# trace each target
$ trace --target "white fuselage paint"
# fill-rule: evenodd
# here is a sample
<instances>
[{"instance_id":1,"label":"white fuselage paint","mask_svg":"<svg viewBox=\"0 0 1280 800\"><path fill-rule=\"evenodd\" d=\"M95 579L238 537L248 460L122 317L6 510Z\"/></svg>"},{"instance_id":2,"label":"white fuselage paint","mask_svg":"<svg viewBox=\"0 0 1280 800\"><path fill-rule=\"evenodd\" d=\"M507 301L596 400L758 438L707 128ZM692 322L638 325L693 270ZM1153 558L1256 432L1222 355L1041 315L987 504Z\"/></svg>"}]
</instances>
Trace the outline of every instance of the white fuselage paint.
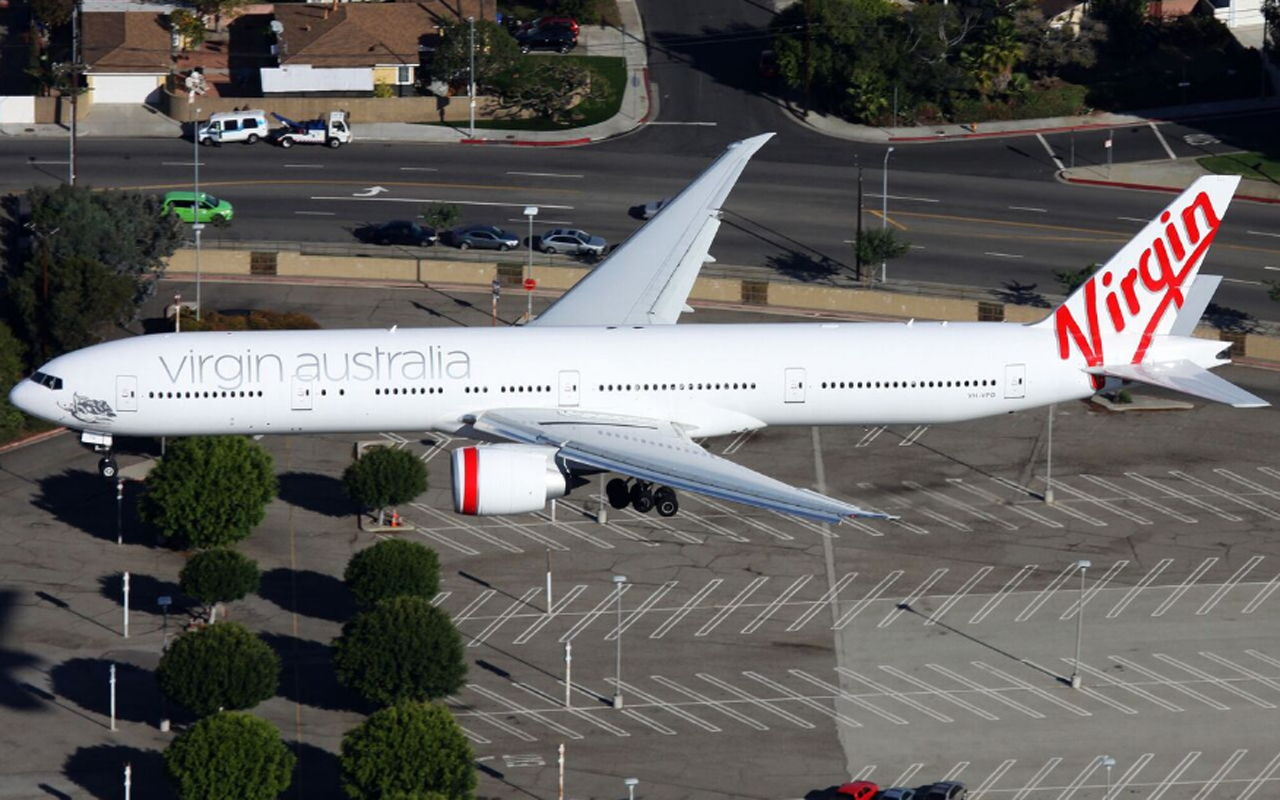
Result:
<instances>
[{"instance_id":1,"label":"white fuselage paint","mask_svg":"<svg viewBox=\"0 0 1280 800\"><path fill-rule=\"evenodd\" d=\"M39 405L35 412L72 428L122 435L350 433L402 430L467 431L468 419L490 409L574 407L676 421L698 436L720 435L769 425L912 424L952 422L1012 412L1088 396L1094 391L1080 364L1060 359L1051 329L994 323L828 323L587 328L423 329L161 334L111 342L59 357L41 369L65 382L59 392L33 384L24 388L23 403Z\"/></svg>"}]
</instances>

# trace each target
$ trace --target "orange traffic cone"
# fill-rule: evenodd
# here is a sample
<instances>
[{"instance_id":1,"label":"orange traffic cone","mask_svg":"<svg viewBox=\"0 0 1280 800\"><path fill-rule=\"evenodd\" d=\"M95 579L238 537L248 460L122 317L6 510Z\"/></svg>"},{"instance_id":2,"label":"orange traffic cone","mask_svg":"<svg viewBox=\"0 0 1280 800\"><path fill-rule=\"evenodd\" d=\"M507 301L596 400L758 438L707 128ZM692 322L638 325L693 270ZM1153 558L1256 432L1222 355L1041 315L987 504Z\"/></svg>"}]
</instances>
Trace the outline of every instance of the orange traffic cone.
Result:
<instances>
[{"instance_id":1,"label":"orange traffic cone","mask_svg":"<svg viewBox=\"0 0 1280 800\"><path fill-rule=\"evenodd\" d=\"M401 525L400 518L397 511L393 510L391 517L390 526L397 529Z\"/></svg>"}]
</instances>

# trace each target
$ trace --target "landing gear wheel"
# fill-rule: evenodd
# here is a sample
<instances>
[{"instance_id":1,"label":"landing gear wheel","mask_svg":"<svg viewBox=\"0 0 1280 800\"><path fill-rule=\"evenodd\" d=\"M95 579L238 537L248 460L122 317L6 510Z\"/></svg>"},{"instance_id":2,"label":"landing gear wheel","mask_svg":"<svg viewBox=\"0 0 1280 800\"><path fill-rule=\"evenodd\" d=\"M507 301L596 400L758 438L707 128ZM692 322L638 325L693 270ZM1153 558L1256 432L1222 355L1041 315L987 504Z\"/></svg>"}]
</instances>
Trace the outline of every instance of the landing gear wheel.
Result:
<instances>
[{"instance_id":1,"label":"landing gear wheel","mask_svg":"<svg viewBox=\"0 0 1280 800\"><path fill-rule=\"evenodd\" d=\"M664 486L658 488L653 495L656 509L659 515L663 517L672 517L679 511L679 502L675 491L669 487Z\"/></svg>"},{"instance_id":2,"label":"landing gear wheel","mask_svg":"<svg viewBox=\"0 0 1280 800\"><path fill-rule=\"evenodd\" d=\"M100 459L98 466L100 474L103 478L110 479L114 479L118 474L118 465L115 459L109 456Z\"/></svg>"},{"instance_id":3,"label":"landing gear wheel","mask_svg":"<svg viewBox=\"0 0 1280 800\"><path fill-rule=\"evenodd\" d=\"M623 509L631 504L630 495L626 480L616 478L609 481L606 485L605 490L607 499L610 505L615 509Z\"/></svg>"},{"instance_id":4,"label":"landing gear wheel","mask_svg":"<svg viewBox=\"0 0 1280 800\"><path fill-rule=\"evenodd\" d=\"M630 490L630 497L631 503L635 510L641 513L647 513L654 508L654 496L649 484L641 481L636 481L632 486Z\"/></svg>"}]
</instances>

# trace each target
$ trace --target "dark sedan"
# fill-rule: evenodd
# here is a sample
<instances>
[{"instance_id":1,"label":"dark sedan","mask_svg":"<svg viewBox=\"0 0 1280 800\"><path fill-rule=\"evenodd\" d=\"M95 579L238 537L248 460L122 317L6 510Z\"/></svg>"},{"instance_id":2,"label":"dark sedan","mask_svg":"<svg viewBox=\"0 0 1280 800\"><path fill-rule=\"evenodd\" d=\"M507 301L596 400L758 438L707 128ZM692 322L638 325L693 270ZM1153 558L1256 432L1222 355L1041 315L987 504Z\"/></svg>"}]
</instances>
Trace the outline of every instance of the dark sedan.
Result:
<instances>
[{"instance_id":1,"label":"dark sedan","mask_svg":"<svg viewBox=\"0 0 1280 800\"><path fill-rule=\"evenodd\" d=\"M527 53L534 50L552 50L563 54L571 51L577 44L577 36L570 27L558 26L541 26L517 33L516 38L522 52Z\"/></svg>"},{"instance_id":2,"label":"dark sedan","mask_svg":"<svg viewBox=\"0 0 1280 800\"><path fill-rule=\"evenodd\" d=\"M355 232L356 237L363 242L380 245L401 245L427 247L436 243L438 239L436 231L428 226L423 226L409 220L397 220L363 227Z\"/></svg>"},{"instance_id":3,"label":"dark sedan","mask_svg":"<svg viewBox=\"0 0 1280 800\"><path fill-rule=\"evenodd\" d=\"M506 251L519 247L520 241L518 237L495 226L487 225L471 225L452 230L447 235L447 242L463 250L473 248Z\"/></svg>"}]
</instances>

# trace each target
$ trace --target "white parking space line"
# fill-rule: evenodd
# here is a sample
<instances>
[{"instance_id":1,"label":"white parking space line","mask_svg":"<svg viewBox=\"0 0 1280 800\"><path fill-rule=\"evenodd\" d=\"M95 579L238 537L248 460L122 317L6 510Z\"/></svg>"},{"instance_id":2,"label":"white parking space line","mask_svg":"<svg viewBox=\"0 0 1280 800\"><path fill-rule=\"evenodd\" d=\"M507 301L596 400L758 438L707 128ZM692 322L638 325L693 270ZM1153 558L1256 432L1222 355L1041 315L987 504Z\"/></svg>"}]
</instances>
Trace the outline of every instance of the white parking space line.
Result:
<instances>
[{"instance_id":1,"label":"white parking space line","mask_svg":"<svg viewBox=\"0 0 1280 800\"><path fill-rule=\"evenodd\" d=\"M478 734L463 726L459 725L459 727L467 738L477 744L483 745L492 744L492 740Z\"/></svg>"},{"instance_id":2,"label":"white parking space line","mask_svg":"<svg viewBox=\"0 0 1280 800\"><path fill-rule=\"evenodd\" d=\"M488 723L513 736L525 742L533 742L538 741L536 737L502 719L499 714L474 711L467 712L458 707L451 709L455 717L470 716Z\"/></svg>"},{"instance_id":3,"label":"white parking space line","mask_svg":"<svg viewBox=\"0 0 1280 800\"><path fill-rule=\"evenodd\" d=\"M561 552L569 551L569 547L545 536L537 532L530 527L503 516L492 516L492 521L497 525L512 531L529 539L544 548ZM592 537L588 536L585 538L603 549L613 549L614 545Z\"/></svg>"},{"instance_id":4,"label":"white parking space line","mask_svg":"<svg viewBox=\"0 0 1280 800\"><path fill-rule=\"evenodd\" d=\"M843 613L832 625L833 630L843 629L866 608L883 594L904 572L903 570L894 570L884 578L861 599Z\"/></svg>"},{"instance_id":5,"label":"white parking space line","mask_svg":"<svg viewBox=\"0 0 1280 800\"><path fill-rule=\"evenodd\" d=\"M957 696L953 693L946 692L900 670L895 667L887 665L880 665L879 669L927 693L949 702L980 717L989 721L998 721L999 717Z\"/></svg>"},{"instance_id":6,"label":"white parking space line","mask_svg":"<svg viewBox=\"0 0 1280 800\"><path fill-rule=\"evenodd\" d=\"M912 446L929 429L930 425L918 425L905 437L896 445L900 447L907 446Z\"/></svg>"},{"instance_id":7,"label":"white parking space line","mask_svg":"<svg viewBox=\"0 0 1280 800\"><path fill-rule=\"evenodd\" d=\"M990 566L985 566L972 576L949 598L934 612L930 614L924 624L928 626L932 626L942 619L944 615L995 568Z\"/></svg>"},{"instance_id":8,"label":"white parking space line","mask_svg":"<svg viewBox=\"0 0 1280 800\"><path fill-rule=\"evenodd\" d=\"M618 688L621 693L635 698L639 698L642 702L670 713L708 732L715 733L723 732L721 728L712 723L706 721L676 704L666 702L640 689L633 684L607 677L606 682Z\"/></svg>"},{"instance_id":9,"label":"white parking space line","mask_svg":"<svg viewBox=\"0 0 1280 800\"><path fill-rule=\"evenodd\" d=\"M972 664L985 671L1035 695L1048 702L1082 717L1092 716L1091 712L1064 700L1011 674L980 661L973 661Z\"/></svg>"},{"instance_id":10,"label":"white parking space line","mask_svg":"<svg viewBox=\"0 0 1280 800\"><path fill-rule=\"evenodd\" d=\"M443 592L439 592L431 601L431 605L438 607L450 596L453 594L449 591L445 591Z\"/></svg>"},{"instance_id":11,"label":"white parking space line","mask_svg":"<svg viewBox=\"0 0 1280 800\"><path fill-rule=\"evenodd\" d=\"M876 765L868 765L861 770L858 774L854 776L854 780L867 780L874 771Z\"/></svg>"},{"instance_id":12,"label":"white parking space line","mask_svg":"<svg viewBox=\"0 0 1280 800\"><path fill-rule=\"evenodd\" d=\"M1158 617L1167 612L1169 608L1189 590L1193 584L1219 560L1216 556L1204 560L1170 595L1150 616Z\"/></svg>"},{"instance_id":13,"label":"white parking space line","mask_svg":"<svg viewBox=\"0 0 1280 800\"><path fill-rule=\"evenodd\" d=\"M1220 711L1230 711L1229 707L1195 690L1181 684L1123 657L1112 655L1107 657L1122 666L1170 688Z\"/></svg>"},{"instance_id":14,"label":"white parking space line","mask_svg":"<svg viewBox=\"0 0 1280 800\"><path fill-rule=\"evenodd\" d=\"M863 698L846 691L841 688L799 669L789 669L789 673L822 689L829 692L835 697L858 706L893 724L902 725L910 724L907 720L892 713L881 709Z\"/></svg>"},{"instance_id":15,"label":"white parking space line","mask_svg":"<svg viewBox=\"0 0 1280 800\"><path fill-rule=\"evenodd\" d=\"M815 725L800 717L787 711L733 686L714 676L704 673L697 673L698 678L741 700L748 702L767 712L775 715L802 728L810 730L815 729Z\"/></svg>"},{"instance_id":16,"label":"white parking space line","mask_svg":"<svg viewBox=\"0 0 1280 800\"><path fill-rule=\"evenodd\" d=\"M474 684L467 684L467 688L474 692L491 700L506 708L511 712L536 721L567 738L577 740L584 738L582 734L555 721L535 710L524 706L484 687Z\"/></svg>"},{"instance_id":17,"label":"white parking space line","mask_svg":"<svg viewBox=\"0 0 1280 800\"><path fill-rule=\"evenodd\" d=\"M602 615L613 609L612 607L618 602L620 594L624 595L634 584L624 583L618 585L615 589L607 594L591 611L586 614L568 631L559 638L560 643L571 641Z\"/></svg>"},{"instance_id":18,"label":"white parking space line","mask_svg":"<svg viewBox=\"0 0 1280 800\"><path fill-rule=\"evenodd\" d=\"M1054 487L1056 491L1065 493L1129 520L1140 525L1152 525L1151 520L1121 508L1105 499L1096 497L1072 486L1060 479L1054 482Z\"/></svg>"},{"instance_id":19,"label":"white parking space line","mask_svg":"<svg viewBox=\"0 0 1280 800\"><path fill-rule=\"evenodd\" d=\"M1138 711L1085 685L1081 685L1077 691L1087 696L1124 714L1132 716L1138 714ZM1074 659L1070 659L1062 658L1063 661L1074 666Z\"/></svg>"},{"instance_id":20,"label":"white parking space line","mask_svg":"<svg viewBox=\"0 0 1280 800\"><path fill-rule=\"evenodd\" d=\"M830 526L823 526L798 517L771 510L768 512L791 523L798 525L808 531L827 538L839 538L838 534L836 534L829 530Z\"/></svg>"},{"instance_id":21,"label":"white parking space line","mask_svg":"<svg viewBox=\"0 0 1280 800\"><path fill-rule=\"evenodd\" d=\"M876 426L868 430L859 441L853 447L860 448L866 447L873 443L875 439L887 430L887 426Z\"/></svg>"},{"instance_id":22,"label":"white parking space line","mask_svg":"<svg viewBox=\"0 0 1280 800\"><path fill-rule=\"evenodd\" d=\"M973 800L980 800L987 792L992 790L996 783L1017 763L1015 759L1009 759L1004 761L976 788L973 796Z\"/></svg>"},{"instance_id":23,"label":"white parking space line","mask_svg":"<svg viewBox=\"0 0 1280 800\"><path fill-rule=\"evenodd\" d=\"M650 610L672 589L677 585L679 581L667 581L656 589L633 610L625 615L620 626L616 626L604 637L606 641L613 641L621 634L623 634L645 614Z\"/></svg>"},{"instance_id":24,"label":"white parking space line","mask_svg":"<svg viewBox=\"0 0 1280 800\"><path fill-rule=\"evenodd\" d=\"M421 503L411 503L412 507L421 511L450 527L459 529L494 546L509 552L518 554L523 553L523 549L483 530L480 525L465 520L460 517L447 515L436 509Z\"/></svg>"},{"instance_id":25,"label":"white parking space line","mask_svg":"<svg viewBox=\"0 0 1280 800\"><path fill-rule=\"evenodd\" d=\"M773 680L753 671L743 671L743 675L771 689L780 695L800 703L849 727L860 728L862 724L850 717L824 704L813 698L805 696Z\"/></svg>"},{"instance_id":26,"label":"white parking space line","mask_svg":"<svg viewBox=\"0 0 1280 800\"><path fill-rule=\"evenodd\" d=\"M1191 800L1208 800L1216 795L1217 788L1230 772L1244 757L1249 751L1245 749L1237 749Z\"/></svg>"},{"instance_id":27,"label":"white parking space line","mask_svg":"<svg viewBox=\"0 0 1280 800\"><path fill-rule=\"evenodd\" d=\"M603 527L623 537L649 547L657 547L660 543L652 540L625 527L609 521ZM595 520L595 511L588 512L584 506L571 503L561 498L558 504L583 517ZM700 543L695 537L688 537L694 543ZM655 527L664 527L656 524L658 521L654 519ZM673 531L669 526L665 526L666 530ZM592 522L593 526L599 523Z\"/></svg>"},{"instance_id":28,"label":"white parking space line","mask_svg":"<svg viewBox=\"0 0 1280 800\"><path fill-rule=\"evenodd\" d=\"M961 489L975 495L988 502L1008 509L1044 526L1059 529L1063 527L1061 523L1054 521L1016 503L1006 501L998 496L979 487L967 483L961 478L947 478L948 482Z\"/></svg>"},{"instance_id":29,"label":"white parking space line","mask_svg":"<svg viewBox=\"0 0 1280 800\"><path fill-rule=\"evenodd\" d=\"M544 511L534 512L533 516L541 523L549 525L574 537L582 540L602 549L609 550L614 549L615 545L582 530L571 523L557 520L552 520L548 512ZM562 549L566 550L570 548L562 546L550 549ZM596 523L589 523L591 527L595 527Z\"/></svg>"},{"instance_id":30,"label":"white parking space line","mask_svg":"<svg viewBox=\"0 0 1280 800\"><path fill-rule=\"evenodd\" d=\"M1100 477L1081 473L1080 477L1119 495L1130 501L1188 524L1194 524L1198 520L1168 508L1152 500L1125 489Z\"/></svg>"},{"instance_id":31,"label":"white parking space line","mask_svg":"<svg viewBox=\"0 0 1280 800\"><path fill-rule=\"evenodd\" d=\"M722 451L721 455L732 455L742 448L755 434L758 430L753 428L742 432L735 437Z\"/></svg>"},{"instance_id":32,"label":"white parking space line","mask_svg":"<svg viewBox=\"0 0 1280 800\"><path fill-rule=\"evenodd\" d=\"M1236 522L1242 521L1241 517L1222 510L1211 504L1199 498L1171 487L1165 486L1152 479L1132 472L1124 474L1129 478L1162 493L1187 503L1195 507L1213 514L1227 521Z\"/></svg>"},{"instance_id":33,"label":"white parking space line","mask_svg":"<svg viewBox=\"0 0 1280 800\"><path fill-rule=\"evenodd\" d=\"M1159 697L1139 686L1123 682L1107 673L1093 668L1086 663L1082 663L1079 668L1081 672L1095 677L1109 685L1123 690L1172 712L1183 712L1183 708ZM1064 658L1060 659L1066 663L1074 665L1074 659Z\"/></svg>"},{"instance_id":34,"label":"white parking space line","mask_svg":"<svg viewBox=\"0 0 1280 800\"><path fill-rule=\"evenodd\" d=\"M958 762L958 763L945 773L943 777L943 781L953 781L957 779L970 764L971 762L966 761Z\"/></svg>"},{"instance_id":35,"label":"white parking space line","mask_svg":"<svg viewBox=\"0 0 1280 800\"><path fill-rule=\"evenodd\" d=\"M1011 800L1024 800L1034 791L1036 791L1038 786L1045 778L1063 759L1059 757L1054 757L1049 760L1041 769L1037 771L1019 791L1014 796Z\"/></svg>"},{"instance_id":36,"label":"white parking space line","mask_svg":"<svg viewBox=\"0 0 1280 800\"><path fill-rule=\"evenodd\" d=\"M739 543L748 543L748 539L723 526L706 519L690 511L686 508L682 509L681 517L684 519L701 526L712 532L720 535L732 541Z\"/></svg>"},{"instance_id":37,"label":"white parking space line","mask_svg":"<svg viewBox=\"0 0 1280 800\"><path fill-rule=\"evenodd\" d=\"M566 593L553 603L550 612L539 617L521 633L512 644L521 645L526 643L544 627L561 614L587 587L586 585L575 585Z\"/></svg>"},{"instance_id":38,"label":"white parking space line","mask_svg":"<svg viewBox=\"0 0 1280 800\"><path fill-rule=\"evenodd\" d=\"M925 766L924 763L917 762L909 765L905 771L892 782L891 786L904 786L908 785L917 773Z\"/></svg>"},{"instance_id":39,"label":"white parking space line","mask_svg":"<svg viewBox=\"0 0 1280 800\"><path fill-rule=\"evenodd\" d=\"M698 606L700 602L708 596L722 583L723 579L716 578L711 580L682 606L678 609L650 635L649 639L657 639L661 638Z\"/></svg>"},{"instance_id":40,"label":"white parking space line","mask_svg":"<svg viewBox=\"0 0 1280 800\"><path fill-rule=\"evenodd\" d=\"M475 647L482 643L495 633L518 612L522 609L532 608L531 601L542 593L542 587L533 587L522 595L520 599L514 601L497 617L468 643L467 647Z\"/></svg>"},{"instance_id":41,"label":"white parking space line","mask_svg":"<svg viewBox=\"0 0 1280 800\"><path fill-rule=\"evenodd\" d=\"M489 589L484 591L474 600L463 609L454 619L455 624L459 625L474 615L485 602L497 594L496 590Z\"/></svg>"},{"instance_id":42,"label":"white parking space line","mask_svg":"<svg viewBox=\"0 0 1280 800\"><path fill-rule=\"evenodd\" d=\"M990 522L1003 528L1008 531L1018 530L1017 526L961 501L957 500L939 492L929 489L914 481L903 481L904 485L933 498L944 504L965 512L980 519Z\"/></svg>"},{"instance_id":43,"label":"white parking space line","mask_svg":"<svg viewBox=\"0 0 1280 800\"><path fill-rule=\"evenodd\" d=\"M927 667L944 676L962 685L971 690L978 692L992 700L996 701L1035 719L1044 719L1045 715L1036 710L1005 696L1000 692L986 687L958 674L947 668L937 664L926 664Z\"/></svg>"},{"instance_id":44,"label":"white parking space line","mask_svg":"<svg viewBox=\"0 0 1280 800\"><path fill-rule=\"evenodd\" d=\"M1052 505L1053 510L1061 513L1096 527L1106 527L1108 523L1090 515L1076 508L1067 502L1059 501ZM996 479L997 481L1009 486L1014 487L1017 485L1003 479ZM1054 485L1055 489L1062 485L1061 481L1055 481Z\"/></svg>"},{"instance_id":45,"label":"white parking space line","mask_svg":"<svg viewBox=\"0 0 1280 800\"><path fill-rule=\"evenodd\" d=\"M1197 615L1202 616L1210 612L1225 596L1233 588L1255 567L1265 558L1260 555L1254 555L1242 566L1207 599L1197 611Z\"/></svg>"},{"instance_id":46,"label":"white parking space line","mask_svg":"<svg viewBox=\"0 0 1280 800\"><path fill-rule=\"evenodd\" d=\"M1250 800L1267 781L1271 780L1277 771L1280 770L1280 754L1277 754L1258 775L1252 780L1241 794L1235 800Z\"/></svg>"},{"instance_id":47,"label":"white parking space line","mask_svg":"<svg viewBox=\"0 0 1280 800\"><path fill-rule=\"evenodd\" d=\"M673 526L664 520L650 515L640 514L630 507L621 510L622 516L629 520L664 531L687 543L698 545L705 544L704 540Z\"/></svg>"},{"instance_id":48,"label":"white parking space line","mask_svg":"<svg viewBox=\"0 0 1280 800\"><path fill-rule=\"evenodd\" d=\"M1094 771L1100 766L1103 757L1099 756L1090 761L1081 771L1063 790L1058 796L1056 800L1070 800L1089 778Z\"/></svg>"},{"instance_id":49,"label":"white parking space line","mask_svg":"<svg viewBox=\"0 0 1280 800\"><path fill-rule=\"evenodd\" d=\"M1173 563L1174 559L1167 558L1161 560L1135 585L1107 612L1106 618L1113 619L1119 616L1145 588L1149 587L1164 570Z\"/></svg>"},{"instance_id":50,"label":"white parking space line","mask_svg":"<svg viewBox=\"0 0 1280 800\"><path fill-rule=\"evenodd\" d=\"M1214 472L1255 492L1264 495L1273 499L1280 499L1280 491L1273 490L1245 477L1239 475L1233 471L1221 468L1215 468Z\"/></svg>"},{"instance_id":51,"label":"white parking space line","mask_svg":"<svg viewBox=\"0 0 1280 800\"><path fill-rule=\"evenodd\" d=\"M464 555L479 555L480 551L474 549L468 546L460 544L438 532L434 531L426 530L420 527L414 527L417 534L423 537L459 551Z\"/></svg>"},{"instance_id":52,"label":"white parking space line","mask_svg":"<svg viewBox=\"0 0 1280 800\"><path fill-rule=\"evenodd\" d=\"M1182 760L1157 786L1153 793L1148 796L1145 800L1160 800L1178 781L1187 770L1201 755L1201 751L1191 751Z\"/></svg>"},{"instance_id":53,"label":"white parking space line","mask_svg":"<svg viewBox=\"0 0 1280 800\"><path fill-rule=\"evenodd\" d=\"M1148 124L1165 151L1170 160L1178 160L1176 155L1159 129L1155 122L1149 122Z\"/></svg>"},{"instance_id":54,"label":"white parking space line","mask_svg":"<svg viewBox=\"0 0 1280 800\"><path fill-rule=\"evenodd\" d=\"M725 715L760 732L769 730L768 726L736 710L729 704L713 700L707 696L659 675L653 675L649 677L655 682Z\"/></svg>"},{"instance_id":55,"label":"white parking space line","mask_svg":"<svg viewBox=\"0 0 1280 800\"><path fill-rule=\"evenodd\" d=\"M1145 753L1136 760L1117 780L1103 800L1114 800L1122 794L1131 782L1135 780L1137 776L1154 758L1154 753Z\"/></svg>"},{"instance_id":56,"label":"white parking space line","mask_svg":"<svg viewBox=\"0 0 1280 800\"><path fill-rule=\"evenodd\" d=\"M1014 621L1022 622L1028 619L1038 611L1062 585L1068 581L1077 571L1074 563L1066 566L1017 616Z\"/></svg>"},{"instance_id":57,"label":"white parking space line","mask_svg":"<svg viewBox=\"0 0 1280 800\"><path fill-rule=\"evenodd\" d=\"M1071 618L1105 588L1110 581L1130 562L1126 560L1121 560L1114 563L1103 576L1095 581L1086 591L1083 598L1074 600L1069 608L1060 616L1060 620L1066 620Z\"/></svg>"},{"instance_id":58,"label":"white parking space line","mask_svg":"<svg viewBox=\"0 0 1280 800\"><path fill-rule=\"evenodd\" d=\"M1280 514L1266 507L1240 496L1210 484L1200 479L1180 471L1170 471L1170 474L1202 489L1211 493L1230 500L1238 504L1274 520L1280 520Z\"/></svg>"},{"instance_id":59,"label":"white parking space line","mask_svg":"<svg viewBox=\"0 0 1280 800\"><path fill-rule=\"evenodd\" d=\"M624 715L664 735L677 735L676 731L665 725L656 721L634 709L628 709L624 708L622 712Z\"/></svg>"},{"instance_id":60,"label":"white parking space line","mask_svg":"<svg viewBox=\"0 0 1280 800\"><path fill-rule=\"evenodd\" d=\"M1245 614L1251 614L1278 589L1280 589L1280 573L1269 581L1247 605L1241 612Z\"/></svg>"},{"instance_id":61,"label":"white parking space line","mask_svg":"<svg viewBox=\"0 0 1280 800\"><path fill-rule=\"evenodd\" d=\"M798 631L826 607L830 606L838 597L840 592L852 582L858 573L847 573L840 579L819 599L811 604L786 630L790 632Z\"/></svg>"},{"instance_id":62,"label":"white parking space line","mask_svg":"<svg viewBox=\"0 0 1280 800\"><path fill-rule=\"evenodd\" d=\"M776 611L784 605L814 577L811 575L803 575L798 578L773 601L766 606L750 623L741 630L741 634L751 634L771 618Z\"/></svg>"},{"instance_id":63,"label":"white parking space line","mask_svg":"<svg viewBox=\"0 0 1280 800\"><path fill-rule=\"evenodd\" d=\"M1060 170L1065 170L1065 165L1061 159L1055 152L1041 133L1037 133L1036 137L1044 148L1046 152L1052 160L1056 167Z\"/></svg>"},{"instance_id":64,"label":"white parking space line","mask_svg":"<svg viewBox=\"0 0 1280 800\"><path fill-rule=\"evenodd\" d=\"M892 501L895 506L906 509L911 513L926 516L961 532L972 532L971 528L928 509L916 506L895 492L885 490L884 494ZM870 483L859 483L858 487L866 490L875 491L876 487ZM924 529L916 528L914 532L927 533ZM912 528L916 526L906 525L905 527Z\"/></svg>"},{"instance_id":65,"label":"white parking space line","mask_svg":"<svg viewBox=\"0 0 1280 800\"><path fill-rule=\"evenodd\" d=\"M999 604L1016 590L1020 584L1036 570L1039 565L1025 565L1002 587L1000 591L990 597L984 605L969 620L969 624L978 624L997 608Z\"/></svg>"},{"instance_id":66,"label":"white parking space line","mask_svg":"<svg viewBox=\"0 0 1280 800\"><path fill-rule=\"evenodd\" d=\"M632 735L626 730L613 725L601 718L601 714L591 714L579 708L563 709L579 720L600 728L618 737L628 737ZM522 683L514 683L513 686L545 701L557 705L563 702L561 698L552 697L538 688ZM588 692L588 696L594 701L598 700L595 695Z\"/></svg>"},{"instance_id":67,"label":"white parking space line","mask_svg":"<svg viewBox=\"0 0 1280 800\"><path fill-rule=\"evenodd\" d=\"M1153 657L1167 664L1190 674L1204 682L1214 685L1221 689L1237 696L1261 708L1274 710L1277 706L1254 695L1234 685L1227 680L1217 677L1186 663L1165 654L1155 653Z\"/></svg>"},{"instance_id":68,"label":"white parking space line","mask_svg":"<svg viewBox=\"0 0 1280 800\"><path fill-rule=\"evenodd\" d=\"M948 572L948 568L941 568L933 571L929 577L890 611L876 627L884 628L890 625L924 596L930 588Z\"/></svg>"},{"instance_id":69,"label":"white parking space line","mask_svg":"<svg viewBox=\"0 0 1280 800\"><path fill-rule=\"evenodd\" d=\"M1210 652L1200 651L1199 655L1216 663L1264 685L1276 691L1280 691L1280 679L1269 677Z\"/></svg>"},{"instance_id":70,"label":"white parking space line","mask_svg":"<svg viewBox=\"0 0 1280 800\"><path fill-rule=\"evenodd\" d=\"M709 498L686 494L686 500L693 499L704 505L733 518L780 540L787 541L792 541L795 537L753 516L744 514L739 510L731 508Z\"/></svg>"},{"instance_id":71,"label":"white parking space line","mask_svg":"<svg viewBox=\"0 0 1280 800\"><path fill-rule=\"evenodd\" d=\"M904 693L896 691L877 681L845 667L836 667L837 672L847 677L858 681L869 687L874 691L898 701L942 723L952 723L954 719L927 706Z\"/></svg>"},{"instance_id":72,"label":"white parking space line","mask_svg":"<svg viewBox=\"0 0 1280 800\"><path fill-rule=\"evenodd\" d=\"M759 588L768 581L768 577L758 577L746 587L695 633L695 637L702 637L709 634L752 595Z\"/></svg>"}]
</instances>

